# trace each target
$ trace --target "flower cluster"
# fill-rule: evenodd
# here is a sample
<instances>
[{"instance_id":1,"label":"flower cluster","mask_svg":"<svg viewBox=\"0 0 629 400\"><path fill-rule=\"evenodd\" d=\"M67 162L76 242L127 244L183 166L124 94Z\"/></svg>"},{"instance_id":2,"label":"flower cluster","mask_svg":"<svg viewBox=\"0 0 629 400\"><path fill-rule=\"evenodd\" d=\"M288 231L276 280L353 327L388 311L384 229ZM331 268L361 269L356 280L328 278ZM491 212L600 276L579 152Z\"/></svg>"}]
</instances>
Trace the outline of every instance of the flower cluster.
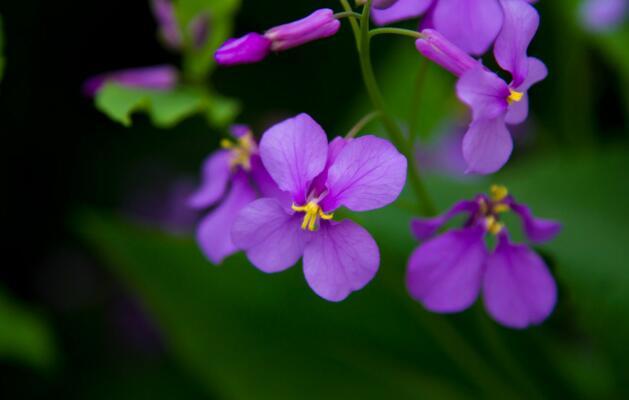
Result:
<instances>
[{"instance_id":1,"label":"flower cluster","mask_svg":"<svg viewBox=\"0 0 629 400\"><path fill-rule=\"evenodd\" d=\"M492 186L489 196L482 194L471 200L462 201L456 204L446 213L434 218L412 220L411 227L413 234L424 243L414 251L409 260L406 278L407 287L411 296L431 311L447 313L463 311L474 303L482 289L486 309L495 320L508 327L522 328L543 322L553 310L556 300L556 285L543 260L527 246L511 243L507 228L501 221L501 214L512 211L521 218L526 236L532 243L542 243L550 240L559 233L560 225L553 221L534 218L528 207L515 201L504 186ZM462 213L468 217L462 228L450 230L440 235L436 235L437 231L451 219ZM493 252L487 249L485 241L487 235L496 236L498 242Z\"/></svg>"}]
</instances>

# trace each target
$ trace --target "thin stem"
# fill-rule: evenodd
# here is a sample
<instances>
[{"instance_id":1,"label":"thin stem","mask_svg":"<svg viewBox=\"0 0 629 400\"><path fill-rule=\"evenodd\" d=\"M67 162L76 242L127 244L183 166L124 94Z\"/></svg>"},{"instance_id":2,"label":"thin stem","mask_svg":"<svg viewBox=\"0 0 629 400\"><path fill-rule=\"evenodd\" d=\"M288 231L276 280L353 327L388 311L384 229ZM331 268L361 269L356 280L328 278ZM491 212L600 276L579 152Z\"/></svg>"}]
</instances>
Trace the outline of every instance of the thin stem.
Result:
<instances>
[{"instance_id":1,"label":"thin stem","mask_svg":"<svg viewBox=\"0 0 629 400\"><path fill-rule=\"evenodd\" d=\"M370 9L371 1L368 1L363 10L360 27L360 35L356 37L359 44L359 54L360 62L363 78L367 91L375 110L382 112L381 118L384 126L388 133L394 145L405 155L408 160L408 179L420 203L420 211L422 215L435 215L435 208L424 186L422 181L412 153L412 148L408 147L403 133L394 120L386 111L384 100L376 80L370 55L370 44L369 27Z\"/></svg>"},{"instance_id":2,"label":"thin stem","mask_svg":"<svg viewBox=\"0 0 629 400\"><path fill-rule=\"evenodd\" d=\"M428 60L422 60L416 76L409 114L409 141L412 146L414 140L418 133L419 127L419 114L421 110L420 104L422 99L422 88L423 88L429 65Z\"/></svg>"},{"instance_id":3,"label":"thin stem","mask_svg":"<svg viewBox=\"0 0 629 400\"><path fill-rule=\"evenodd\" d=\"M377 28L370 31L369 34L370 38L378 35L385 34L390 34L406 36L411 37L417 39L423 38L425 36L419 32L407 29L390 27L383 28Z\"/></svg>"},{"instance_id":4,"label":"thin stem","mask_svg":"<svg viewBox=\"0 0 629 400\"><path fill-rule=\"evenodd\" d=\"M358 22L358 17L349 16L349 19L352 30L356 39L356 43L358 51L360 48L360 28ZM347 0L339 0L346 13L354 13L353 9Z\"/></svg>"},{"instance_id":5,"label":"thin stem","mask_svg":"<svg viewBox=\"0 0 629 400\"><path fill-rule=\"evenodd\" d=\"M380 117L382 113L379 111L374 111L362 117L352 128L346 135L345 138L347 139L355 137L365 126L375 118Z\"/></svg>"},{"instance_id":6,"label":"thin stem","mask_svg":"<svg viewBox=\"0 0 629 400\"><path fill-rule=\"evenodd\" d=\"M333 14L334 18L339 19L349 17L360 18L361 16L362 15L358 13L353 11L346 11L337 13Z\"/></svg>"}]
</instances>

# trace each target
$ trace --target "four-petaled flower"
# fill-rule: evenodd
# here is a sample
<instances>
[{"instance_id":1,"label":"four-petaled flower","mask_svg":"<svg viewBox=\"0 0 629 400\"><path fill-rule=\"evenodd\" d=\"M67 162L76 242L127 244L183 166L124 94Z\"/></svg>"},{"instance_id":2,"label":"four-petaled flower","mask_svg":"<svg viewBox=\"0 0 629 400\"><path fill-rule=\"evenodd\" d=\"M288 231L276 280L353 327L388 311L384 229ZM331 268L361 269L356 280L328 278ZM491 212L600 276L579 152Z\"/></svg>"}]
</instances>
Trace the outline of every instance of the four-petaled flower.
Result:
<instances>
[{"instance_id":1,"label":"four-petaled flower","mask_svg":"<svg viewBox=\"0 0 629 400\"><path fill-rule=\"evenodd\" d=\"M262 165L258 151L258 146L249 128L243 125L234 125L231 130L235 141L224 139L221 143L221 149L209 155L202 165L202 183L198 190L189 197L188 204L192 208L200 210L216 207L198 224L196 237L201 249L208 259L217 265L226 257L238 251L229 234L230 229L240 210L250 202L261 196L281 196L280 192Z\"/></svg>"},{"instance_id":2,"label":"four-petaled flower","mask_svg":"<svg viewBox=\"0 0 629 400\"><path fill-rule=\"evenodd\" d=\"M330 301L341 301L351 293L364 287L375 275L379 266L379 251L376 242L364 228L349 220L333 221L334 211L342 206L352 211L368 211L386 206L397 198L405 184L407 161L387 140L368 135L353 139L335 138L330 144L323 129L309 115L301 114L269 128L260 141L260 154L264 166L279 188L290 194L290 199L264 198L252 202L241 211L232 229L232 239L237 246L245 251L252 264L262 271L269 273L282 271L292 266L303 256L303 267L306 280L315 293Z\"/></svg>"},{"instance_id":3,"label":"four-petaled flower","mask_svg":"<svg viewBox=\"0 0 629 400\"><path fill-rule=\"evenodd\" d=\"M534 218L528 207L515 201L503 186L492 186L490 196L480 195L471 201L461 201L444 214L430 219L417 219L411 222L411 230L419 240L427 240L411 254L408 264L406 283L411 296L433 312L450 313L465 310L475 302L482 288L485 307L490 315L501 324L513 328L523 328L543 322L551 313L556 302L556 284L542 258L525 245L511 243L508 232L500 217L502 213L513 211L521 218L526 236L531 242L540 243L553 239L560 230L560 225L553 221ZM435 237L438 230L457 214L466 214L468 217L462 228L450 230ZM496 235L498 243L492 252L487 249L485 241L487 234Z\"/></svg>"}]
</instances>

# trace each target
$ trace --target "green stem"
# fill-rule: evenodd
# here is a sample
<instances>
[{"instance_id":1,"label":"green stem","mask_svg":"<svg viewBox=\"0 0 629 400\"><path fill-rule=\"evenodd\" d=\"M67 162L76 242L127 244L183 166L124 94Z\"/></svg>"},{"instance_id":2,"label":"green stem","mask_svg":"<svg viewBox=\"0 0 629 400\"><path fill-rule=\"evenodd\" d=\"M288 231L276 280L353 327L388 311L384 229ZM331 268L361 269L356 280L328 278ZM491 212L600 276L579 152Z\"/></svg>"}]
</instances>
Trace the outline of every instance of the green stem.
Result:
<instances>
[{"instance_id":1,"label":"green stem","mask_svg":"<svg viewBox=\"0 0 629 400\"><path fill-rule=\"evenodd\" d=\"M421 110L420 104L422 99L421 95L429 65L428 60L424 59L422 61L416 76L409 114L409 140L412 145L418 133L419 119L419 114Z\"/></svg>"},{"instance_id":2,"label":"green stem","mask_svg":"<svg viewBox=\"0 0 629 400\"><path fill-rule=\"evenodd\" d=\"M367 91L375 110L380 111L383 124L389 135L393 143L406 157L408 161L408 179L420 203L420 210L422 215L430 216L435 214L435 208L429 195L423 184L412 153L412 148L409 148L403 133L394 120L386 111L384 100L376 80L370 55L370 38L369 29L370 7L371 1L368 1L363 10L360 27L360 35L356 37L359 44L359 52L360 64L364 81Z\"/></svg>"},{"instance_id":3,"label":"green stem","mask_svg":"<svg viewBox=\"0 0 629 400\"><path fill-rule=\"evenodd\" d=\"M337 19L345 18L349 17L353 17L352 19L361 17L361 14L358 13L353 11L346 11L342 12L336 13L332 16Z\"/></svg>"},{"instance_id":4,"label":"green stem","mask_svg":"<svg viewBox=\"0 0 629 400\"><path fill-rule=\"evenodd\" d=\"M390 27L383 28L377 28L370 31L369 34L370 38L377 35L386 34L390 34L406 36L411 37L417 39L423 38L425 36L419 32L407 29Z\"/></svg>"},{"instance_id":5,"label":"green stem","mask_svg":"<svg viewBox=\"0 0 629 400\"><path fill-rule=\"evenodd\" d=\"M352 138L356 136L359 132L362 129L370 122L375 118L381 116L381 111L374 111L364 116L364 117L359 120L345 136L346 139Z\"/></svg>"},{"instance_id":6,"label":"green stem","mask_svg":"<svg viewBox=\"0 0 629 400\"><path fill-rule=\"evenodd\" d=\"M360 51L360 30L358 22L358 18L353 16L349 17L350 24L356 40L357 49ZM354 13L354 12L351 6L347 0L340 0L340 2L346 13Z\"/></svg>"}]
</instances>

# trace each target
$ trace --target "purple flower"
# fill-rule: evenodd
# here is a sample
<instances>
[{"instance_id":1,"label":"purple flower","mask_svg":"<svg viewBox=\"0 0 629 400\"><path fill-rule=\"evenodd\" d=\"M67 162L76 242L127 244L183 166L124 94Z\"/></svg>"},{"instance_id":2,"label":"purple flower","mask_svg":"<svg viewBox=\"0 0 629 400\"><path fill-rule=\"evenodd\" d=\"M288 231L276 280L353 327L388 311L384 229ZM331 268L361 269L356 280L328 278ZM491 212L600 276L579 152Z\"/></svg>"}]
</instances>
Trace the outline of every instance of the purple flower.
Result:
<instances>
[{"instance_id":1,"label":"purple flower","mask_svg":"<svg viewBox=\"0 0 629 400\"><path fill-rule=\"evenodd\" d=\"M618 26L626 18L627 12L627 0L586 0L581 3L580 12L580 17L583 24L587 29L596 32L608 31Z\"/></svg>"},{"instance_id":2,"label":"purple flower","mask_svg":"<svg viewBox=\"0 0 629 400\"><path fill-rule=\"evenodd\" d=\"M260 196L279 196L279 191L262 165L259 154L257 145L250 130L242 125L235 125L232 129L232 135L236 141L225 139L221 142L222 149L213 153L204 161L202 169L202 182L198 190L188 198L188 206L200 210L214 207L201 221L197 228L197 240L203 252L209 260L216 264L221 263L223 259L237 251L229 234L230 229L238 214L243 207Z\"/></svg>"},{"instance_id":3,"label":"purple flower","mask_svg":"<svg viewBox=\"0 0 629 400\"><path fill-rule=\"evenodd\" d=\"M169 0L151 0L151 7L156 21L157 21L159 28L159 34L166 46L172 49L180 49L182 45L182 35L175 15L175 11L172 2Z\"/></svg>"},{"instance_id":4,"label":"purple flower","mask_svg":"<svg viewBox=\"0 0 629 400\"><path fill-rule=\"evenodd\" d=\"M282 271L292 266L302 257L305 277L310 287L321 297L330 301L341 301L351 293L364 287L376 274L379 264L379 250L374 240L366 230L350 220L334 221L334 211L342 206L352 211L366 211L384 207L395 200L403 188L406 177L406 159L386 140L372 136L364 136L354 139L335 138L329 144L324 130L308 115L302 114L271 127L263 136L260 145L260 152L263 164L279 188L291 195L288 199L264 198L255 201L244 208L233 226L232 237L237 246L245 251L252 264L264 272L271 273Z\"/></svg>"},{"instance_id":5,"label":"purple flower","mask_svg":"<svg viewBox=\"0 0 629 400\"><path fill-rule=\"evenodd\" d=\"M110 72L98 75L87 79L83 86L83 92L88 97L93 97L106 83L111 82L127 87L157 90L172 90L177 84L179 76L177 68L167 65L128 69Z\"/></svg>"},{"instance_id":6,"label":"purple flower","mask_svg":"<svg viewBox=\"0 0 629 400\"><path fill-rule=\"evenodd\" d=\"M476 300L482 289L485 307L490 315L501 324L513 328L522 328L541 323L550 315L556 303L557 291L555 282L543 260L526 245L512 243L505 226L501 221L501 214L510 211L515 212L523 222L526 235L530 241L538 243L550 240L558 234L560 226L557 222L534 218L527 206L515 202L503 186L492 186L490 196L480 195L471 201L461 201L446 213L432 219L417 219L412 221L411 230L418 239L426 241L414 251L409 260L406 278L407 287L412 297L423 304L430 311L444 313L460 312L471 306ZM462 228L450 230L435 237L438 230L453 217L460 214L466 214L468 218ZM489 251L484 243L487 233L497 236L498 243L494 251Z\"/></svg>"},{"instance_id":7,"label":"purple flower","mask_svg":"<svg viewBox=\"0 0 629 400\"><path fill-rule=\"evenodd\" d=\"M303 19L269 29L264 35L249 33L240 38L227 40L215 53L215 58L218 63L225 66L260 62L272 51L282 51L334 35L340 29L340 22L335 18L332 9L320 9Z\"/></svg>"},{"instance_id":8,"label":"purple flower","mask_svg":"<svg viewBox=\"0 0 629 400\"><path fill-rule=\"evenodd\" d=\"M425 14L422 28L433 28L450 41L467 53L477 55L485 53L494 41L501 40L500 36L521 28L517 23L519 19L518 15L524 13L537 13L528 0L399 0L386 9L373 8L372 13L375 23L382 25L406 19L415 18Z\"/></svg>"}]
</instances>

